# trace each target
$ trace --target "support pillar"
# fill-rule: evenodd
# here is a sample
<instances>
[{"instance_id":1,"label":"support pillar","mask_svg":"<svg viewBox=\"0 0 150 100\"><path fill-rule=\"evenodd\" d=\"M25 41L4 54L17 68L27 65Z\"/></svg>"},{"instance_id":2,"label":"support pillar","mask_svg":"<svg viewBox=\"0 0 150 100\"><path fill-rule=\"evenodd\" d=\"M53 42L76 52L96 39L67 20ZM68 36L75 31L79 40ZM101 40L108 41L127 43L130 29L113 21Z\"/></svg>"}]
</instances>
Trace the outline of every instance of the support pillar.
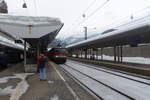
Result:
<instances>
[{"instance_id":1,"label":"support pillar","mask_svg":"<svg viewBox=\"0 0 150 100\"><path fill-rule=\"evenodd\" d=\"M87 48L85 48L85 59L87 59Z\"/></svg>"},{"instance_id":2,"label":"support pillar","mask_svg":"<svg viewBox=\"0 0 150 100\"><path fill-rule=\"evenodd\" d=\"M117 50L118 62L120 62L120 52L119 48L121 47L117 46Z\"/></svg>"},{"instance_id":3,"label":"support pillar","mask_svg":"<svg viewBox=\"0 0 150 100\"><path fill-rule=\"evenodd\" d=\"M98 59L98 49L97 47L96 56L97 61Z\"/></svg>"},{"instance_id":4,"label":"support pillar","mask_svg":"<svg viewBox=\"0 0 150 100\"><path fill-rule=\"evenodd\" d=\"M40 46L38 41L37 48L37 56L41 55L40 54Z\"/></svg>"},{"instance_id":5,"label":"support pillar","mask_svg":"<svg viewBox=\"0 0 150 100\"><path fill-rule=\"evenodd\" d=\"M79 55L79 50L77 48L76 52L76 56L78 59Z\"/></svg>"},{"instance_id":6,"label":"support pillar","mask_svg":"<svg viewBox=\"0 0 150 100\"><path fill-rule=\"evenodd\" d=\"M82 59L82 49L81 50L80 49L81 53L80 55Z\"/></svg>"},{"instance_id":7,"label":"support pillar","mask_svg":"<svg viewBox=\"0 0 150 100\"><path fill-rule=\"evenodd\" d=\"M114 46L114 60L116 63L116 46Z\"/></svg>"},{"instance_id":8,"label":"support pillar","mask_svg":"<svg viewBox=\"0 0 150 100\"><path fill-rule=\"evenodd\" d=\"M89 49L87 49L87 59L89 59Z\"/></svg>"},{"instance_id":9,"label":"support pillar","mask_svg":"<svg viewBox=\"0 0 150 100\"><path fill-rule=\"evenodd\" d=\"M121 59L121 63L123 60L123 56L122 52L123 54L122 49L123 48L121 44L120 48L120 52L121 54L120 55Z\"/></svg>"},{"instance_id":10,"label":"support pillar","mask_svg":"<svg viewBox=\"0 0 150 100\"><path fill-rule=\"evenodd\" d=\"M98 50L98 59L99 61L99 56L100 52L99 51L99 47Z\"/></svg>"},{"instance_id":11,"label":"support pillar","mask_svg":"<svg viewBox=\"0 0 150 100\"><path fill-rule=\"evenodd\" d=\"M27 54L26 56L26 41L24 41L24 66L25 66L27 61L26 58Z\"/></svg>"},{"instance_id":12,"label":"support pillar","mask_svg":"<svg viewBox=\"0 0 150 100\"><path fill-rule=\"evenodd\" d=\"M103 48L101 48L101 60L103 60Z\"/></svg>"},{"instance_id":13,"label":"support pillar","mask_svg":"<svg viewBox=\"0 0 150 100\"><path fill-rule=\"evenodd\" d=\"M91 56L91 52L89 48L89 60Z\"/></svg>"}]
</instances>

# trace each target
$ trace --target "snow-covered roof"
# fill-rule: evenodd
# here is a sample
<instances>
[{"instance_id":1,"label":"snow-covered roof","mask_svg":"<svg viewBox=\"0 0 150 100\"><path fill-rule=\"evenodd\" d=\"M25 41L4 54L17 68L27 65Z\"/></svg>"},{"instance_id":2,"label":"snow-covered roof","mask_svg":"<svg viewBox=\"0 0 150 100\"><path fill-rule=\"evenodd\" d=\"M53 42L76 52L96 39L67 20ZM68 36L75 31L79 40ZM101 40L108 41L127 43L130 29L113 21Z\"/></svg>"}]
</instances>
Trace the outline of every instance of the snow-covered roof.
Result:
<instances>
[{"instance_id":1,"label":"snow-covered roof","mask_svg":"<svg viewBox=\"0 0 150 100\"><path fill-rule=\"evenodd\" d=\"M1 15L0 16L0 21L1 23L10 24L26 25L45 25L43 24L47 25L51 24L49 25L53 24L56 25L61 23L59 19L58 18L44 17L40 17L26 16L15 16L3 14Z\"/></svg>"},{"instance_id":2,"label":"snow-covered roof","mask_svg":"<svg viewBox=\"0 0 150 100\"><path fill-rule=\"evenodd\" d=\"M112 45L111 45L112 47L115 43L116 45L119 40L119 42L123 41L122 43L123 45L123 42L130 41L128 37L135 36L135 39L137 35L138 36L141 38L148 38L143 35L145 35L150 36L149 34L150 30L150 16L146 16L146 17L136 20L130 22L122 25L118 27L115 27L115 29L118 29L112 32L106 33L108 34L103 34L99 35L96 37L86 40L76 43L72 44L67 46L67 48L81 47L88 46L86 45L91 46L96 45L100 47L101 47L100 43L102 43L104 47L106 43L108 47L109 44L114 44ZM133 39L134 41L134 38ZM94 45L91 45L92 44Z\"/></svg>"},{"instance_id":3,"label":"snow-covered roof","mask_svg":"<svg viewBox=\"0 0 150 100\"><path fill-rule=\"evenodd\" d=\"M0 45L3 45L7 47L18 49L23 50L24 48L24 46L23 45L14 43L14 41L10 40L7 39L1 36L0 37Z\"/></svg>"},{"instance_id":4,"label":"snow-covered roof","mask_svg":"<svg viewBox=\"0 0 150 100\"><path fill-rule=\"evenodd\" d=\"M63 24L58 18L45 17L41 17L25 16L16 16L3 14L1 15L0 16L0 28L1 30L10 34L15 37L24 38L39 38L48 34L55 31L60 29L61 28Z\"/></svg>"}]
</instances>

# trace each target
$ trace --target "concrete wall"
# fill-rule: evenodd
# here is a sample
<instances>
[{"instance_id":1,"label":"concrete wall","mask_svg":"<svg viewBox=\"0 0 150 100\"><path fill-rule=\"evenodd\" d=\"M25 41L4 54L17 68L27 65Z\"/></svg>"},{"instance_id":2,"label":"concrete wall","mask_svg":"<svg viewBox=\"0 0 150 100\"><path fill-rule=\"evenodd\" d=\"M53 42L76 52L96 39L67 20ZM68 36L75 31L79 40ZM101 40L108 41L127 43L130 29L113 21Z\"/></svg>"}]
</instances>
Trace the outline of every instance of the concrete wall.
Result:
<instances>
[{"instance_id":1,"label":"concrete wall","mask_svg":"<svg viewBox=\"0 0 150 100\"><path fill-rule=\"evenodd\" d=\"M141 45L137 47L123 46L123 52L122 50L123 53L123 57L143 57L150 58L150 45ZM110 47L106 48L103 49L103 54L111 56L115 55L114 54L114 48Z\"/></svg>"}]
</instances>

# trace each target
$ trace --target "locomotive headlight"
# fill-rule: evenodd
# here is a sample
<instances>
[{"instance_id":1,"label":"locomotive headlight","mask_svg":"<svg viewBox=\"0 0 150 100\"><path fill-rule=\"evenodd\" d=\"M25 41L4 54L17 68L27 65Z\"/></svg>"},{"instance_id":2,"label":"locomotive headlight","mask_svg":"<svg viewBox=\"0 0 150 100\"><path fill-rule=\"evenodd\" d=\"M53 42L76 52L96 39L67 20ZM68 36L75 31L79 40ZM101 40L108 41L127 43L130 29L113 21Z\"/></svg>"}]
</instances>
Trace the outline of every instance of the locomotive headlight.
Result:
<instances>
[{"instance_id":1,"label":"locomotive headlight","mask_svg":"<svg viewBox=\"0 0 150 100\"><path fill-rule=\"evenodd\" d=\"M60 56L55 56L57 58Z\"/></svg>"}]
</instances>

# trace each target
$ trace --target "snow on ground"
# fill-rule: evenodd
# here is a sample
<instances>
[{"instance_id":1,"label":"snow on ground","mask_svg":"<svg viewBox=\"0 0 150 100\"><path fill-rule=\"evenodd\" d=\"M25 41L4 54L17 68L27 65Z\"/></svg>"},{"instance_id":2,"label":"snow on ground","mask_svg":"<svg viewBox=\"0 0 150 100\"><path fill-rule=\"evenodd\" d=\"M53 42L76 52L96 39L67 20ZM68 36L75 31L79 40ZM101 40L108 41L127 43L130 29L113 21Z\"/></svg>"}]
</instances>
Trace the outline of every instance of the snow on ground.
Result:
<instances>
[{"instance_id":1,"label":"snow on ground","mask_svg":"<svg viewBox=\"0 0 150 100\"><path fill-rule=\"evenodd\" d=\"M118 93L107 87L103 85L98 83L98 82L91 79L92 78L87 77L80 73L74 70L69 67L68 67L61 65L64 69L70 73L75 77L86 86L92 90L94 92L105 100L129 100L129 99Z\"/></svg>"},{"instance_id":2,"label":"snow on ground","mask_svg":"<svg viewBox=\"0 0 150 100\"><path fill-rule=\"evenodd\" d=\"M150 58L138 57L123 57L123 62L128 62L137 63L146 64L150 64ZM106 60L114 60L114 57L112 56L103 55L103 58Z\"/></svg>"},{"instance_id":3,"label":"snow on ground","mask_svg":"<svg viewBox=\"0 0 150 100\"><path fill-rule=\"evenodd\" d=\"M145 64L150 64L150 58L138 57L124 57L123 60L125 62L131 62Z\"/></svg>"},{"instance_id":4,"label":"snow on ground","mask_svg":"<svg viewBox=\"0 0 150 100\"><path fill-rule=\"evenodd\" d=\"M59 99L58 95L54 95L50 100L59 100Z\"/></svg>"},{"instance_id":5,"label":"snow on ground","mask_svg":"<svg viewBox=\"0 0 150 100\"><path fill-rule=\"evenodd\" d=\"M123 57L123 62L128 62L135 63L146 64L150 64L150 58L138 57ZM113 56L103 55L103 59L105 60L109 60L114 61L114 57ZM101 56L98 56L98 59L101 59ZM76 57L76 55L73 55L73 57ZM88 58L90 58L90 55L88 55ZM84 57L84 55L82 55L83 59ZM79 57L81 57L81 56L80 54ZM96 59L96 56L95 57Z\"/></svg>"},{"instance_id":6,"label":"snow on ground","mask_svg":"<svg viewBox=\"0 0 150 100\"><path fill-rule=\"evenodd\" d=\"M27 76L29 75L33 75L33 73L23 73L19 74L13 74L16 76L11 76L0 78L0 83L7 83L9 79L12 79L17 78L21 79L21 83L20 81L14 89L12 87L14 86L9 86L3 89L0 88L0 95L6 95L10 94L10 100L19 100L19 98L20 98L22 94L26 92L29 86L29 85L26 80Z\"/></svg>"},{"instance_id":7,"label":"snow on ground","mask_svg":"<svg viewBox=\"0 0 150 100\"><path fill-rule=\"evenodd\" d=\"M71 67L91 77L103 83L108 85L109 86L113 87L114 89L118 90L123 93L127 95L136 99L137 100L149 100L150 96L150 86L136 81L130 80L129 79L118 76L111 74L100 71L92 68L86 67L87 66L76 64L78 63L67 62L66 64ZM97 89L103 89L101 88L94 88ZM94 86L93 83L91 87ZM121 98L118 100L122 100ZM80 76L79 73L78 76ZM88 83L90 81L89 79ZM83 80L85 81L84 78ZM115 98L114 100L116 100Z\"/></svg>"}]
</instances>

